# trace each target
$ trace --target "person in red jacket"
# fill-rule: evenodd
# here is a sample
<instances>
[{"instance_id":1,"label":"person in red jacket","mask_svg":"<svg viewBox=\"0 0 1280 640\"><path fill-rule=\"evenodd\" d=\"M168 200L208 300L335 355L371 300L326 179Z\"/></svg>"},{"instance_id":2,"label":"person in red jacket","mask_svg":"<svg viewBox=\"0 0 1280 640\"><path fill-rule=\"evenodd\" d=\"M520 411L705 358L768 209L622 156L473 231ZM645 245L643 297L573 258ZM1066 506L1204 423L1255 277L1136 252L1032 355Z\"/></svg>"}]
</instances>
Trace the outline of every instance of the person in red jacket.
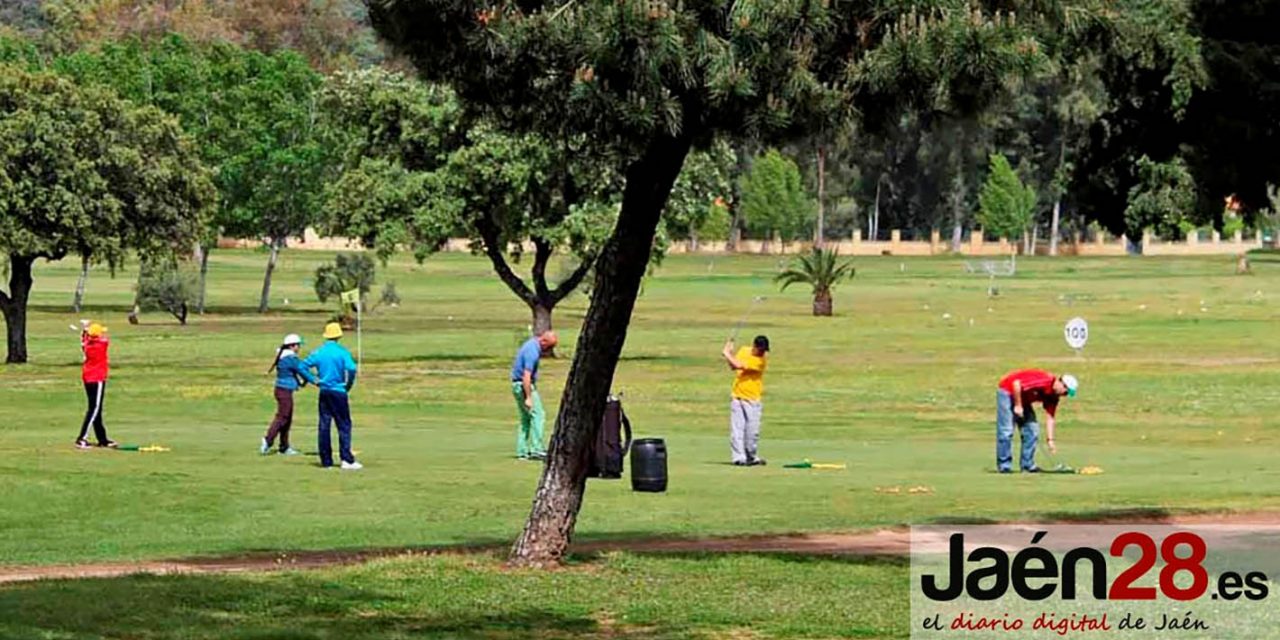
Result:
<instances>
[{"instance_id":1,"label":"person in red jacket","mask_svg":"<svg viewBox=\"0 0 1280 640\"><path fill-rule=\"evenodd\" d=\"M1035 465L1035 457L1039 436L1039 426L1032 405L1037 402L1041 403L1047 415L1047 444L1050 451L1056 453L1055 432L1056 411L1061 397L1074 397L1080 387L1077 378L1069 374L1058 376L1046 371L1035 369L1013 371L1000 380L997 393L996 444L997 472L1002 473L1012 473L1012 441L1015 423L1021 427L1021 445L1020 468L1023 473L1037 473L1041 470Z\"/></svg>"},{"instance_id":2,"label":"person in red jacket","mask_svg":"<svg viewBox=\"0 0 1280 640\"><path fill-rule=\"evenodd\" d=\"M81 343L84 359L82 370L82 379L88 401L88 408L78 437L75 442L75 446L80 449L87 449L91 446L87 439L91 424L99 447L114 447L118 444L108 438L102 414L109 368L107 328L97 323L82 323Z\"/></svg>"}]
</instances>

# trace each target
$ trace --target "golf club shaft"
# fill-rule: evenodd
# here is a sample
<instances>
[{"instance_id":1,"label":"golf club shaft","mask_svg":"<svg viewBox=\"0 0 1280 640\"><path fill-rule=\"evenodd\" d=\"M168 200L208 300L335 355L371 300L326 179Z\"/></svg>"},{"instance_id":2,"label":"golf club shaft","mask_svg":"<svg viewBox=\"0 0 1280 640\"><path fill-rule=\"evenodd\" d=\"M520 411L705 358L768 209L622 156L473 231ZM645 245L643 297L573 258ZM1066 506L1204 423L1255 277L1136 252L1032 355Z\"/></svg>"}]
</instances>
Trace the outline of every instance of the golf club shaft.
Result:
<instances>
[{"instance_id":1,"label":"golf club shaft","mask_svg":"<svg viewBox=\"0 0 1280 640\"><path fill-rule=\"evenodd\" d=\"M764 299L760 296L756 296L753 300L744 314L736 324L729 338L730 342L736 341L741 329L749 318L757 303Z\"/></svg>"},{"instance_id":2,"label":"golf club shaft","mask_svg":"<svg viewBox=\"0 0 1280 640\"><path fill-rule=\"evenodd\" d=\"M745 322L746 318L745 317L739 321L734 328L729 338L729 341L732 342L736 341L742 327Z\"/></svg>"}]
</instances>

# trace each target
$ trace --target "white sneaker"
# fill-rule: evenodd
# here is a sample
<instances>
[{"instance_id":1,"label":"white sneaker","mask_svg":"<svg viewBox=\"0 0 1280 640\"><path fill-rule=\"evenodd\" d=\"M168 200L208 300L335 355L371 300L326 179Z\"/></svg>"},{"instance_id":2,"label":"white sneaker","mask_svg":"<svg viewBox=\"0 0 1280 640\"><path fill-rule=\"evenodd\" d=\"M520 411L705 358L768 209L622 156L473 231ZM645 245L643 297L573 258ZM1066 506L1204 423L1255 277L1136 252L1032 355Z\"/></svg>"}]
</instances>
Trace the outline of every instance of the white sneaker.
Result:
<instances>
[{"instance_id":1,"label":"white sneaker","mask_svg":"<svg viewBox=\"0 0 1280 640\"><path fill-rule=\"evenodd\" d=\"M261 455L269 455L271 448L266 439L262 437L260 444L259 451Z\"/></svg>"},{"instance_id":2,"label":"white sneaker","mask_svg":"<svg viewBox=\"0 0 1280 640\"><path fill-rule=\"evenodd\" d=\"M341 465L341 470L359 470L363 468L363 465L357 461L352 463L342 462Z\"/></svg>"}]
</instances>

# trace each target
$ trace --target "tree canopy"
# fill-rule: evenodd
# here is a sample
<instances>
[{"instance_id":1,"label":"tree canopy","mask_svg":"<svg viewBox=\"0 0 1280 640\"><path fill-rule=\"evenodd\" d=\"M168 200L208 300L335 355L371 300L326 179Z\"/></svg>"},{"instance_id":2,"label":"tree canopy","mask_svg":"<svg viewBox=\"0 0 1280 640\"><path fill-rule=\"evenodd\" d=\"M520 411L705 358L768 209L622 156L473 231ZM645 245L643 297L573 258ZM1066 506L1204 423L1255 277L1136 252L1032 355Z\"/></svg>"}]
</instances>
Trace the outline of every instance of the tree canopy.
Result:
<instances>
[{"instance_id":1,"label":"tree canopy","mask_svg":"<svg viewBox=\"0 0 1280 640\"><path fill-rule=\"evenodd\" d=\"M329 187L327 227L332 233L359 238L383 257L408 247L420 261L454 235L471 238L474 249L488 257L501 280L532 310L535 331L550 329L552 309L581 285L616 220L621 187L618 173L606 160L585 147L581 135L557 140L544 135L505 132L483 117L468 117L451 90L378 69L332 75L323 93L322 104L334 130L345 132L344 173ZM667 216L676 234L685 237L705 224L715 197L728 195L729 150L721 145L700 155L682 175ZM571 259L556 279L549 269L557 252L567 251ZM516 271L531 248L532 262L527 279ZM650 260L659 260L667 243L656 242Z\"/></svg>"},{"instance_id":2,"label":"tree canopy","mask_svg":"<svg viewBox=\"0 0 1280 640\"><path fill-rule=\"evenodd\" d=\"M174 118L153 107L137 107L102 87L81 87L51 73L28 71L0 64L0 251L9 255L10 290L0 296L8 331L8 362L26 362L25 337L26 304L32 282L31 267L36 258L55 260L71 254L93 256L117 265L130 249L149 254L165 254L191 247L216 197L213 184L195 149Z\"/></svg>"},{"instance_id":3,"label":"tree canopy","mask_svg":"<svg viewBox=\"0 0 1280 640\"><path fill-rule=\"evenodd\" d=\"M153 105L177 117L194 142L203 162L213 169L219 196L217 210L202 238L205 256L218 235L259 240L269 244L270 253L259 309L267 310L271 275L276 256L288 237L299 235L318 219L324 185L334 164L326 132L321 128L316 96L323 78L300 56L291 52L264 54L229 44L198 45L176 35L152 42L133 40L107 43L55 59L51 67L82 84L105 85L136 104Z\"/></svg>"}]
</instances>

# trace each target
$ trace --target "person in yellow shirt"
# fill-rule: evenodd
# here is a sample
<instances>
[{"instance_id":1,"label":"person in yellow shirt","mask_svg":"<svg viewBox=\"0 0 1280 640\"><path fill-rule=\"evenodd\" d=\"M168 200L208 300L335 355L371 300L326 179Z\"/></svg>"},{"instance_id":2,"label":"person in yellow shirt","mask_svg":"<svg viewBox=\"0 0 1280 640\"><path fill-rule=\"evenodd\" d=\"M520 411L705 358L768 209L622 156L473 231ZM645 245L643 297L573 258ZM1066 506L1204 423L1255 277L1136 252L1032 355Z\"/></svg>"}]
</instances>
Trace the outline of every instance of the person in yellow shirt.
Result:
<instances>
[{"instance_id":1,"label":"person in yellow shirt","mask_svg":"<svg viewBox=\"0 0 1280 640\"><path fill-rule=\"evenodd\" d=\"M732 463L736 466L763 466L767 462L758 456L758 447L762 413L763 377L767 364L766 355L770 348L768 338L762 335L755 337L751 347L744 346L735 353L733 339L725 344L722 354L728 365L736 373L731 394L730 417L730 440Z\"/></svg>"}]
</instances>

